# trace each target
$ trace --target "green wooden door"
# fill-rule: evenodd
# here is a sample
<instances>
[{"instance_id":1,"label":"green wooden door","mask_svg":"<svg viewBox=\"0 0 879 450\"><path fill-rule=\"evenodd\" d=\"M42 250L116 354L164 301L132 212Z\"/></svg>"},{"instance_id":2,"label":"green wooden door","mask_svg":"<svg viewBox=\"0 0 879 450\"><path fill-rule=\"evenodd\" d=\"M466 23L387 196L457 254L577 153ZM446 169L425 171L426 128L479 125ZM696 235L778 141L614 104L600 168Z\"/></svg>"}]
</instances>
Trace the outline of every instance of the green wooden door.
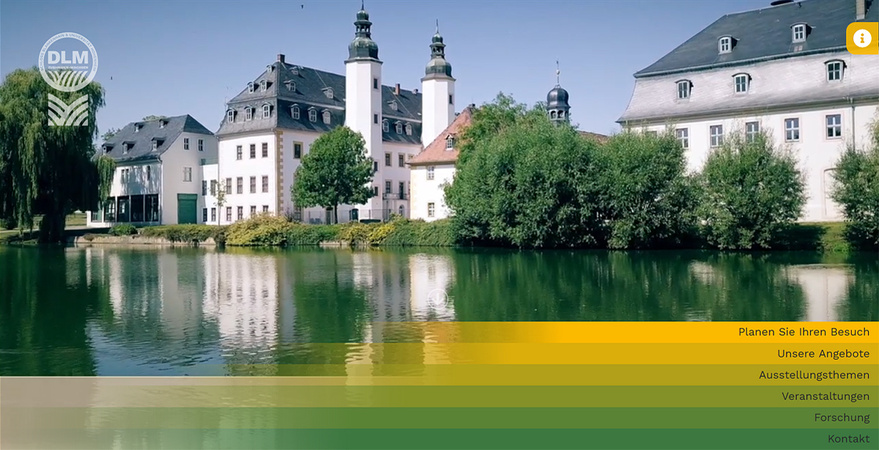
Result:
<instances>
[{"instance_id":1,"label":"green wooden door","mask_svg":"<svg viewBox=\"0 0 879 450\"><path fill-rule=\"evenodd\" d=\"M197 224L197 194L177 194L177 201L178 223L181 224Z\"/></svg>"}]
</instances>

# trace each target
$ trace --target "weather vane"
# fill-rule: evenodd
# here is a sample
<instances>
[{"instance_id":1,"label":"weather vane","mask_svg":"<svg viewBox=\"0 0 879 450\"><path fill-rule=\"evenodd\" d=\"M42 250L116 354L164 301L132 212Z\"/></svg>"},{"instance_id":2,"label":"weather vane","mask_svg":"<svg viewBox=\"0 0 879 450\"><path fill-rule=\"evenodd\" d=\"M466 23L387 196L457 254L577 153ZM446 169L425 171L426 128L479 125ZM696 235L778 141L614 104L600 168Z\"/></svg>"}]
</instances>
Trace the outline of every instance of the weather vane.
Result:
<instances>
[{"instance_id":1,"label":"weather vane","mask_svg":"<svg viewBox=\"0 0 879 450\"><path fill-rule=\"evenodd\" d=\"M440 34L439 33L438 18L437 20L436 18L436 34Z\"/></svg>"},{"instance_id":2,"label":"weather vane","mask_svg":"<svg viewBox=\"0 0 879 450\"><path fill-rule=\"evenodd\" d=\"M557 79L557 85L560 85L560 74L559 61L557 59L556 63L557 67L556 73Z\"/></svg>"}]
</instances>

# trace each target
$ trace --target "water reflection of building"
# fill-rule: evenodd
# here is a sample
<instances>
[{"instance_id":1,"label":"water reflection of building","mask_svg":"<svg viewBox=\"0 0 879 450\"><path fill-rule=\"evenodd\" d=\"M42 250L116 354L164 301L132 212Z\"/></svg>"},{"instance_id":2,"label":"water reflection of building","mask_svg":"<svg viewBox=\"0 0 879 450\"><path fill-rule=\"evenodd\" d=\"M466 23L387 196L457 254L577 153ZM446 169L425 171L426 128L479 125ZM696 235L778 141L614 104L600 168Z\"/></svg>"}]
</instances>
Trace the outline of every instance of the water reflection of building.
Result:
<instances>
[{"instance_id":1,"label":"water reflection of building","mask_svg":"<svg viewBox=\"0 0 879 450\"><path fill-rule=\"evenodd\" d=\"M412 313L412 320L451 321L455 319L454 305L448 295L448 291L453 279L454 268L450 255L428 254L419 253L409 256L410 302Z\"/></svg>"},{"instance_id":2,"label":"water reflection of building","mask_svg":"<svg viewBox=\"0 0 879 450\"><path fill-rule=\"evenodd\" d=\"M806 298L806 315L802 320L811 321L835 321L840 320L839 313L839 308L846 296L849 285L854 280L849 267L844 265L800 265L791 267L788 272L792 279L801 285Z\"/></svg>"}]
</instances>

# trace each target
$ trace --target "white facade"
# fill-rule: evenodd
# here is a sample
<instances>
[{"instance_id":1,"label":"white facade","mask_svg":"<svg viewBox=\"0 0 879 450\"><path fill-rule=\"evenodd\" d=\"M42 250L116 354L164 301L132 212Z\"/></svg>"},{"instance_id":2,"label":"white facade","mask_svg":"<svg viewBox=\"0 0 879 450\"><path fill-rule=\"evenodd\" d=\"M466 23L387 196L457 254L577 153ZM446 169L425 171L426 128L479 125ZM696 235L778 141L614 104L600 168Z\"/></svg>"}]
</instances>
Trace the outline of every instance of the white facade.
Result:
<instances>
[{"instance_id":1,"label":"white facade","mask_svg":"<svg viewBox=\"0 0 879 450\"><path fill-rule=\"evenodd\" d=\"M411 171L412 183L412 218L430 221L448 218L451 212L446 203L444 189L446 185L450 185L453 181L456 169L454 163L439 163L431 166L413 166Z\"/></svg>"},{"instance_id":2,"label":"white facade","mask_svg":"<svg viewBox=\"0 0 879 450\"><path fill-rule=\"evenodd\" d=\"M869 124L876 119L879 103L879 58L855 56L843 51L837 51L712 69L638 78L629 107L620 122L623 126L660 132L668 128L686 132L686 151L689 169L694 172L701 168L717 139L712 140L711 133L727 135L733 131L745 132L750 123L757 122L760 130L769 132L777 146L789 148L799 157L800 168L806 177L807 202L801 217L802 221L837 221L842 219L839 209L830 198L833 167L846 146L852 145L861 148L869 144ZM841 80L830 80L828 64L842 63ZM691 90L685 99L678 99L678 85L681 81L690 83ZM747 85L744 92L736 92L736 75L746 75Z\"/></svg>"},{"instance_id":3,"label":"white facade","mask_svg":"<svg viewBox=\"0 0 879 450\"><path fill-rule=\"evenodd\" d=\"M433 77L422 80L423 100L423 112L422 141L425 146L432 142L444 130L451 124L455 117L454 96L455 80L449 77Z\"/></svg>"},{"instance_id":4,"label":"white facade","mask_svg":"<svg viewBox=\"0 0 879 450\"><path fill-rule=\"evenodd\" d=\"M167 150L155 156L134 162L117 162L108 200L99 211L92 211L87 214L87 227L105 227L123 223L138 225L176 224L180 222L178 215L178 195L195 196L197 216L195 223L203 223L201 212L207 202L202 195L202 184L204 173L202 167L216 160L218 146L216 137L210 134L183 132L170 145Z\"/></svg>"}]
</instances>

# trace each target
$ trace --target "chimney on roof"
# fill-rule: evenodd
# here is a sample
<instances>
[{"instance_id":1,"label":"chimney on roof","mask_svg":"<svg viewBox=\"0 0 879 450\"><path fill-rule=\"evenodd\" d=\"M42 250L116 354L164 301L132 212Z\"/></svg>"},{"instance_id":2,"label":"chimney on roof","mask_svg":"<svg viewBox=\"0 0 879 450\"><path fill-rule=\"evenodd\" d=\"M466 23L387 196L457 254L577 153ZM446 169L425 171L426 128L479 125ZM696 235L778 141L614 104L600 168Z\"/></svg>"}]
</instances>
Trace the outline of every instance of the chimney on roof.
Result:
<instances>
[{"instance_id":1,"label":"chimney on roof","mask_svg":"<svg viewBox=\"0 0 879 450\"><path fill-rule=\"evenodd\" d=\"M285 55L283 54L278 54L277 57L277 61L281 63L285 63Z\"/></svg>"},{"instance_id":2,"label":"chimney on roof","mask_svg":"<svg viewBox=\"0 0 879 450\"><path fill-rule=\"evenodd\" d=\"M856 20L862 20L866 17L866 12L867 0L855 0L856 4Z\"/></svg>"},{"instance_id":3,"label":"chimney on roof","mask_svg":"<svg viewBox=\"0 0 879 450\"><path fill-rule=\"evenodd\" d=\"M418 94L418 89L416 88L414 89L413 90L413 94L417 94L416 95Z\"/></svg>"},{"instance_id":4,"label":"chimney on roof","mask_svg":"<svg viewBox=\"0 0 879 450\"><path fill-rule=\"evenodd\" d=\"M400 95L400 85L401 84L397 83L395 85L395 95Z\"/></svg>"}]
</instances>

